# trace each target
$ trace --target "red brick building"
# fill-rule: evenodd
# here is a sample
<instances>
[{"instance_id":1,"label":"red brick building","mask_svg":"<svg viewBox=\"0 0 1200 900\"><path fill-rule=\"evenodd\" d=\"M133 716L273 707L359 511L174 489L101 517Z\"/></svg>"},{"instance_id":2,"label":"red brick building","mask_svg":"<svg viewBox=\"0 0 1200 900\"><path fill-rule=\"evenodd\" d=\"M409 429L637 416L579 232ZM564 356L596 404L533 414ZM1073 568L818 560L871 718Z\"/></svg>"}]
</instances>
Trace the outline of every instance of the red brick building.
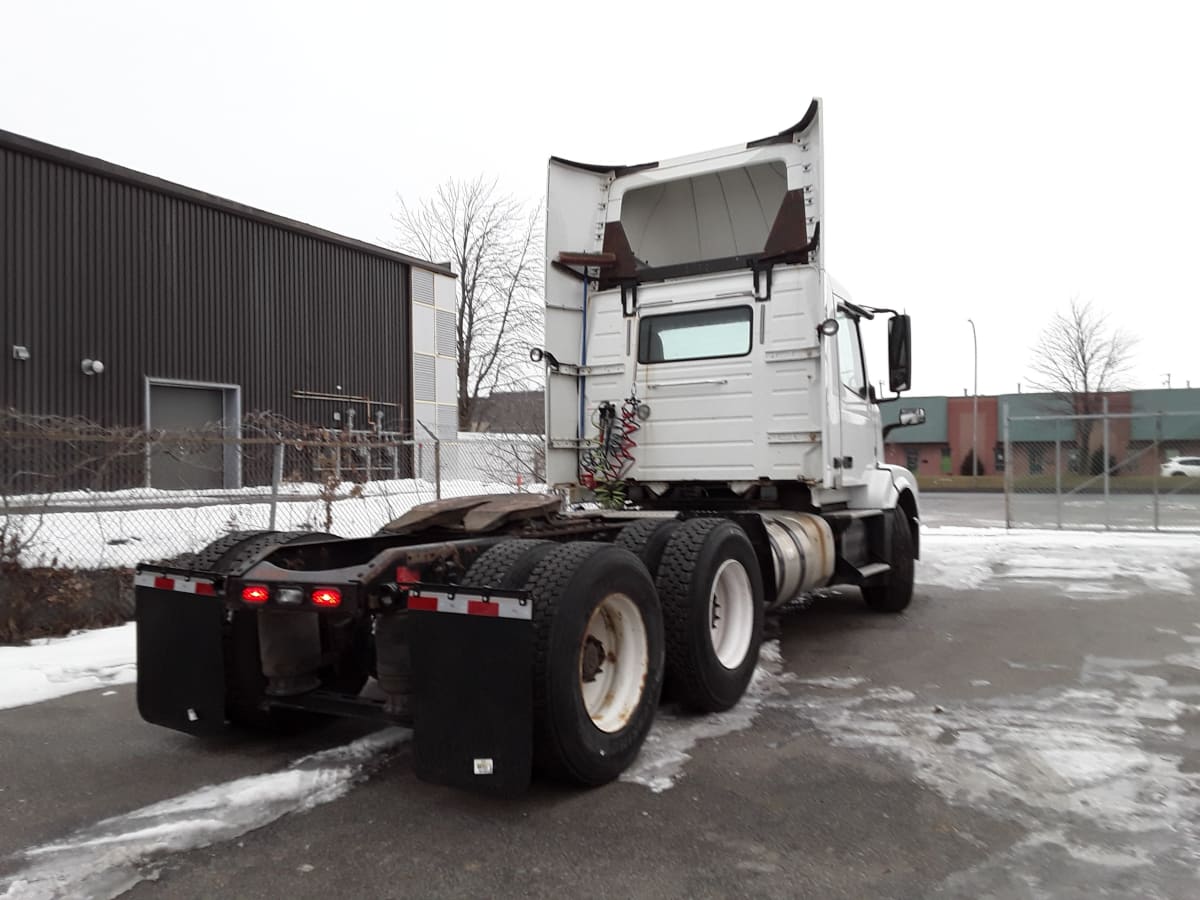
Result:
<instances>
[{"instance_id":1,"label":"red brick building","mask_svg":"<svg viewBox=\"0 0 1200 900\"><path fill-rule=\"evenodd\" d=\"M924 407L926 423L892 430L885 442L885 460L926 476L970 474L969 456L975 436L981 475L1002 473L1007 465L1016 476L1054 474L1057 465L1063 472L1093 472L1103 458L1105 423L1098 419L1087 423L1067 418L1073 411L1070 400L1055 394L1015 394L978 397L977 411L974 397L913 397L881 406L885 423L897 421L901 408ZM1148 475L1157 473L1162 462L1173 457L1200 455L1200 388L1114 392L1095 398L1094 409L1101 410L1107 400L1107 451L1116 475ZM1004 416L1009 416L1009 460L1004 459Z\"/></svg>"}]
</instances>

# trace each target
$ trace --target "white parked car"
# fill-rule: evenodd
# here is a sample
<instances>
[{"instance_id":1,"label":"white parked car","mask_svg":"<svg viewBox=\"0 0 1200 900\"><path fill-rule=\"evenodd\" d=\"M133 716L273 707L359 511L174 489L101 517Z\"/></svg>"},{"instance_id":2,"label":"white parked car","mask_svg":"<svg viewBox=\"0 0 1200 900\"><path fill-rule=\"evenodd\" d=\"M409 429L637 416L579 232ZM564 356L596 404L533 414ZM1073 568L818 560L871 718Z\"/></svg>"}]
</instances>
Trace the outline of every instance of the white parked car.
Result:
<instances>
[{"instance_id":1,"label":"white parked car","mask_svg":"<svg viewBox=\"0 0 1200 900\"><path fill-rule=\"evenodd\" d=\"M1186 457L1180 456L1169 460L1161 465L1161 476L1185 476L1200 477L1200 457Z\"/></svg>"}]
</instances>

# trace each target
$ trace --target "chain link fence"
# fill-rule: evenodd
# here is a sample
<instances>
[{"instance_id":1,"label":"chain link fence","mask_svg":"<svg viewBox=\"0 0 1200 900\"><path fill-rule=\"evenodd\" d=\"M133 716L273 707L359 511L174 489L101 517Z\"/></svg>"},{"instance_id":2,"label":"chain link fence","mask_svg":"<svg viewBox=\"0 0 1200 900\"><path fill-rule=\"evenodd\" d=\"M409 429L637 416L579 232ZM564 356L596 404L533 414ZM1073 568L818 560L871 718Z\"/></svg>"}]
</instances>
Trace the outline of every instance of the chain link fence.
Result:
<instances>
[{"instance_id":1,"label":"chain link fence","mask_svg":"<svg viewBox=\"0 0 1200 900\"><path fill-rule=\"evenodd\" d=\"M404 435L384 432L316 429L262 416L246 419L235 436L220 427L172 433L129 428L102 428L86 421L0 413L0 562L79 568L111 568L193 552L227 531L258 529L326 531L346 537L368 536L418 503L447 497L544 489L544 445L541 436L460 433L456 440L441 440L432 434Z\"/></svg>"},{"instance_id":2,"label":"chain link fence","mask_svg":"<svg viewBox=\"0 0 1200 900\"><path fill-rule=\"evenodd\" d=\"M1168 531L1200 531L1200 412L1124 412L1108 410L1107 399L1098 414L1015 416L1002 412L1003 444L997 462L1002 465L1007 527Z\"/></svg>"}]
</instances>

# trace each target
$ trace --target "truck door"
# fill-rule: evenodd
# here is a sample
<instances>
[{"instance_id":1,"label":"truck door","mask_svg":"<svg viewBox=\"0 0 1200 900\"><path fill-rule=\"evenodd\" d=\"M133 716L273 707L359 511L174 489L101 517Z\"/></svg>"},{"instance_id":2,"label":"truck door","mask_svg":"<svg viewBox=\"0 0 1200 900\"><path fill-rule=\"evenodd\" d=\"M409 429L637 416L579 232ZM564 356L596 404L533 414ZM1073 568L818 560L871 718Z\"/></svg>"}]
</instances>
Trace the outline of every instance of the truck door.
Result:
<instances>
[{"instance_id":1,"label":"truck door","mask_svg":"<svg viewBox=\"0 0 1200 900\"><path fill-rule=\"evenodd\" d=\"M838 400L840 407L840 433L842 487L865 483L866 470L876 463L876 429L874 423L875 410L871 402L862 346L859 319L841 307L841 299L835 292L834 299L839 304L836 316L839 326L837 335L838 357Z\"/></svg>"}]
</instances>

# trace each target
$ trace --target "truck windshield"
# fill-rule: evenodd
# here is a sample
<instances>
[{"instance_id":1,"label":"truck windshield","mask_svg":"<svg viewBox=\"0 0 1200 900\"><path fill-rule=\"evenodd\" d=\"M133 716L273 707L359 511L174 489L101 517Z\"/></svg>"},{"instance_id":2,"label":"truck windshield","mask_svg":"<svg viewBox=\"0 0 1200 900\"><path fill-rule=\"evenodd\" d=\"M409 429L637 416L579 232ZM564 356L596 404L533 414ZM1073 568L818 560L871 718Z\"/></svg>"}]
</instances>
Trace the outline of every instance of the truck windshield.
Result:
<instances>
[{"instance_id":1,"label":"truck windshield","mask_svg":"<svg viewBox=\"0 0 1200 900\"><path fill-rule=\"evenodd\" d=\"M639 328L638 361L643 364L744 356L751 350L753 310L748 306L675 313L646 317L641 320Z\"/></svg>"},{"instance_id":2,"label":"truck windshield","mask_svg":"<svg viewBox=\"0 0 1200 900\"><path fill-rule=\"evenodd\" d=\"M620 221L639 268L653 269L706 261L735 258L762 252L787 190L787 172L783 162L766 162L698 175L630 190L622 197Z\"/></svg>"}]
</instances>

